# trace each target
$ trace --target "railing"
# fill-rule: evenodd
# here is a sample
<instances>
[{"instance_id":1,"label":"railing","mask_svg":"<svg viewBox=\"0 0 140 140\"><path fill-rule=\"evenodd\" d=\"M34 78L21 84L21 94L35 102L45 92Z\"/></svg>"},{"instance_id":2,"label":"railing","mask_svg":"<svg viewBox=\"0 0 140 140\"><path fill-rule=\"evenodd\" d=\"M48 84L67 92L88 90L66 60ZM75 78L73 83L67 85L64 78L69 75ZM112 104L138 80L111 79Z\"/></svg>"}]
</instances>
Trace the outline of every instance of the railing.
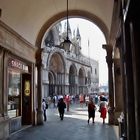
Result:
<instances>
[{"instance_id":1,"label":"railing","mask_svg":"<svg viewBox=\"0 0 140 140\"><path fill-rule=\"evenodd\" d=\"M78 63L85 64L83 65L91 66L89 58L85 58L87 57L80 55L82 56L75 56L71 54L69 54L65 57L68 59L72 61L74 61Z\"/></svg>"},{"instance_id":2,"label":"railing","mask_svg":"<svg viewBox=\"0 0 140 140\"><path fill-rule=\"evenodd\" d=\"M58 51L63 53L67 59L68 59L75 62L86 65L87 66L91 66L90 61L90 59L85 56L81 55L76 56L76 55L69 52L69 53L64 51L64 50L61 49L56 47L48 48L49 47L46 48L45 46L44 53L50 53L52 51Z\"/></svg>"}]
</instances>

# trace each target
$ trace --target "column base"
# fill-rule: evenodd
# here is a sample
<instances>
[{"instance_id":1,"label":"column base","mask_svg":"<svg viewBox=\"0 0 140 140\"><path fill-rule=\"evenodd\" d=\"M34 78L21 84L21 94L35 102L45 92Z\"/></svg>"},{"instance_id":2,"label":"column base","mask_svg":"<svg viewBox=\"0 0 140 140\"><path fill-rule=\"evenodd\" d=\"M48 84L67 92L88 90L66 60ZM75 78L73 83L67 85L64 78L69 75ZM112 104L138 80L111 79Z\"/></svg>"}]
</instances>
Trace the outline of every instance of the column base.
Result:
<instances>
[{"instance_id":1,"label":"column base","mask_svg":"<svg viewBox=\"0 0 140 140\"><path fill-rule=\"evenodd\" d=\"M43 125L43 114L42 110L37 110L37 125Z\"/></svg>"},{"instance_id":2,"label":"column base","mask_svg":"<svg viewBox=\"0 0 140 140\"><path fill-rule=\"evenodd\" d=\"M121 111L115 111L114 114L114 123L115 125L119 125L118 118L120 117L121 113Z\"/></svg>"},{"instance_id":3,"label":"column base","mask_svg":"<svg viewBox=\"0 0 140 140\"><path fill-rule=\"evenodd\" d=\"M7 139L9 136L9 130L10 132L9 127L9 120L4 120L4 119L2 116L0 119L0 139L3 140Z\"/></svg>"}]
</instances>

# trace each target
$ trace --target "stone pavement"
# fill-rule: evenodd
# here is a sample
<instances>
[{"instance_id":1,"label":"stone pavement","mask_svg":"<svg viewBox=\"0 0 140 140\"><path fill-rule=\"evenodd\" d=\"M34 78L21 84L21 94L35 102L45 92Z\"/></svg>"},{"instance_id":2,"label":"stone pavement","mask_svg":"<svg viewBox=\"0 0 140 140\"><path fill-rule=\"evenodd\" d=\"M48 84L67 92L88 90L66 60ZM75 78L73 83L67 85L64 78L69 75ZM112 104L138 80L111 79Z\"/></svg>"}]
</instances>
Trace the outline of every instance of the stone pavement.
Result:
<instances>
[{"instance_id":1,"label":"stone pavement","mask_svg":"<svg viewBox=\"0 0 140 140\"><path fill-rule=\"evenodd\" d=\"M11 135L7 140L118 140L116 128L115 126L111 126L106 123L107 124L102 124L102 121L100 117L100 113L97 111L96 110L96 115L95 122L96 123L92 124L92 119L89 125L87 122L87 107L80 107L79 105L75 105L70 108L70 111L65 113L64 120L62 121L60 121L58 114L58 112L56 108L50 107L47 111L47 115L48 117L47 122L44 123L44 125L38 126L30 127L21 131Z\"/></svg>"}]
</instances>

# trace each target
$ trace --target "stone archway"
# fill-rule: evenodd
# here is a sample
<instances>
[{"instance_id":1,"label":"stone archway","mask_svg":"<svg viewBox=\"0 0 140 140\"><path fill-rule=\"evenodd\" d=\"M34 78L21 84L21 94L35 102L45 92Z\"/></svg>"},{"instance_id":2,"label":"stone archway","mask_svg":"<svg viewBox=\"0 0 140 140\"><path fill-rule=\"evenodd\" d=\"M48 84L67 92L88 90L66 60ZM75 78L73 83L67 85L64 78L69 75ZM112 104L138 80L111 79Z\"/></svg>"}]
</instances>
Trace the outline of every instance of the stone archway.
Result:
<instances>
[{"instance_id":1,"label":"stone archway","mask_svg":"<svg viewBox=\"0 0 140 140\"><path fill-rule=\"evenodd\" d=\"M97 16L86 11L78 10L69 10L69 17L76 17L85 19L90 21L97 25L101 30L105 36L107 42L108 42L109 36L109 31L107 27L103 21L98 17ZM59 13L54 16L44 23L44 24L40 30L40 32L38 34L36 41L35 46L40 47L43 41L43 38L47 35L45 35L47 30L51 29L49 28L51 27L56 23L65 18L66 18L66 12L62 12L60 13Z\"/></svg>"},{"instance_id":2,"label":"stone archway","mask_svg":"<svg viewBox=\"0 0 140 140\"><path fill-rule=\"evenodd\" d=\"M86 78L85 71L82 67L81 69L80 67L78 76L79 88L79 94L84 94L85 93L85 89L84 88L86 83L84 82L86 82Z\"/></svg>"},{"instance_id":3,"label":"stone archway","mask_svg":"<svg viewBox=\"0 0 140 140\"><path fill-rule=\"evenodd\" d=\"M35 59L41 61L41 54L42 50L41 47L44 41L46 32L50 27L52 27L53 24L65 18L63 17L66 17L66 12L62 12L57 14L51 18L44 24L40 30L40 32L38 34L35 45L36 46L38 47L37 53L38 55L36 56L40 58L39 59ZM107 41L108 41L109 36L109 32L107 27L101 19L97 17L97 16L85 11L73 10L69 11L70 18L71 17L80 17L88 20L94 23L101 29L104 34ZM40 61L38 67L39 65L38 72L39 70L38 77L42 77L40 76L41 74L41 63ZM78 88L83 90L80 91L79 89L79 92L85 92L84 88L85 82L85 78L81 77L84 79L83 86L80 88ZM60 88L58 90L58 94L61 94L63 91L64 93L66 92L62 90L64 89L57 84ZM42 92L41 91L41 84L38 82L39 84L38 93ZM63 77L61 72L57 75L60 75L60 77ZM42 78L37 78L40 79L39 81L41 81L41 79ZM41 100L41 97L38 98L40 98L39 100ZM58 68L56 69L59 69L59 65ZM65 73L65 68L64 71ZM85 71L84 74L85 76ZM38 101L40 102L42 101ZM42 103L38 103L40 104Z\"/></svg>"},{"instance_id":4,"label":"stone archway","mask_svg":"<svg viewBox=\"0 0 140 140\"><path fill-rule=\"evenodd\" d=\"M52 91L56 93L54 94L61 95L64 93L64 83L65 79L64 81L65 76L64 75L65 69L64 65L65 67L63 59L59 53L56 53L52 54L52 55L50 59L49 66L49 70L53 72L56 77L55 83L53 85L54 91Z\"/></svg>"}]
</instances>

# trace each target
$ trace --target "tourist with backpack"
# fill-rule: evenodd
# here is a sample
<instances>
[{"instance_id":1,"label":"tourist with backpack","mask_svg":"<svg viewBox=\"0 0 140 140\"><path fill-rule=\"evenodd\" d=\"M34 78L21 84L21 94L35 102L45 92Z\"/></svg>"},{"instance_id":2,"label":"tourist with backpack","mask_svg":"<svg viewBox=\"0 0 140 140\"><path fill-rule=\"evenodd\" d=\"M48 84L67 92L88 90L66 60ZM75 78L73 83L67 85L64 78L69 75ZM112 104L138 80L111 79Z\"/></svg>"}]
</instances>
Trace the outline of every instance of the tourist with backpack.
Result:
<instances>
[{"instance_id":1,"label":"tourist with backpack","mask_svg":"<svg viewBox=\"0 0 140 140\"><path fill-rule=\"evenodd\" d=\"M44 120L45 122L47 120L46 111L47 108L48 110L48 105L45 101L45 99L43 99L42 102L42 108Z\"/></svg>"}]
</instances>

